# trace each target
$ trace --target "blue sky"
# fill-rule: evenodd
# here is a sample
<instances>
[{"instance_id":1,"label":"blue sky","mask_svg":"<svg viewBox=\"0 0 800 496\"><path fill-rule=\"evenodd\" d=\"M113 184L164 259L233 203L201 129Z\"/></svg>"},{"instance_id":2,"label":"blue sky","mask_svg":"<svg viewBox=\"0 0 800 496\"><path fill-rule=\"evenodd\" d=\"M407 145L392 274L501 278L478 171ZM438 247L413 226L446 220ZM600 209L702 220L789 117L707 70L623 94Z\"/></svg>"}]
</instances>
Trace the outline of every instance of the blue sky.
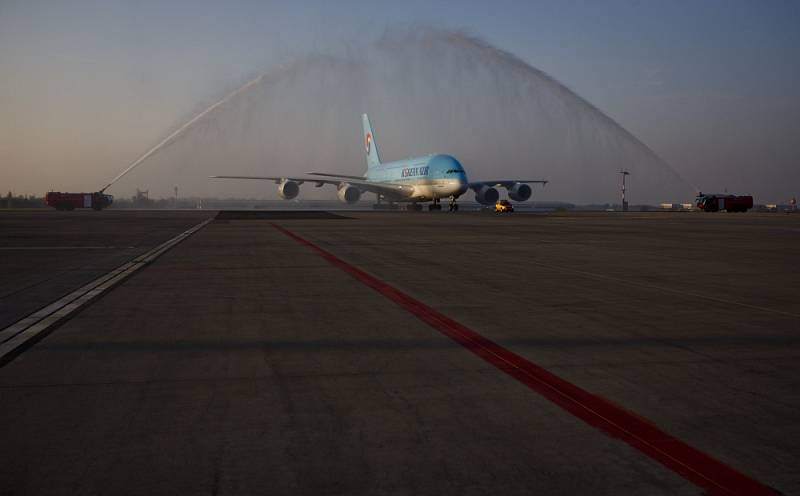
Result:
<instances>
[{"instance_id":1,"label":"blue sky","mask_svg":"<svg viewBox=\"0 0 800 496\"><path fill-rule=\"evenodd\" d=\"M184 117L250 76L297 55L347 41L358 51L358 41L375 38L388 26L416 23L467 29L554 76L637 135L695 184L757 192L766 201L783 201L798 188L800 139L800 1L767 1L441 2L289 2L131 1L0 1L0 135L0 188L35 194L52 187L88 189L112 176ZM121 192L135 189L130 183Z\"/></svg>"}]
</instances>

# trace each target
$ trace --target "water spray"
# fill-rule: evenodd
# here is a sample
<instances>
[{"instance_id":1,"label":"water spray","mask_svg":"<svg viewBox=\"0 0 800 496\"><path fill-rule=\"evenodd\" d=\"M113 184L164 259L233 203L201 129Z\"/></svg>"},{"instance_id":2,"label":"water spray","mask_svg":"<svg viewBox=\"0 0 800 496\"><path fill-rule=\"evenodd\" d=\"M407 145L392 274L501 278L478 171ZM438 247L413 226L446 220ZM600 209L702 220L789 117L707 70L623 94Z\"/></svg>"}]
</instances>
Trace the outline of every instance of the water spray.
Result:
<instances>
[{"instance_id":1,"label":"water spray","mask_svg":"<svg viewBox=\"0 0 800 496\"><path fill-rule=\"evenodd\" d=\"M102 193L120 179L148 158L170 143L174 139L190 128L193 124L239 94L256 85L260 82L265 75L263 74L249 81L234 91L228 94L218 101L193 117L133 162L109 183L98 192Z\"/></svg>"},{"instance_id":2,"label":"water spray","mask_svg":"<svg viewBox=\"0 0 800 496\"><path fill-rule=\"evenodd\" d=\"M357 54L332 49L331 53L311 53L269 70L200 112L123 170L104 190L146 160L191 163L196 183L189 177L161 177L160 182L180 180L188 188L203 189L205 176L219 173L220 164L234 163L237 172L255 175L287 175L314 169L351 175L363 173L357 117L366 110L374 114L391 140L383 141L388 155L398 157L439 150L454 154L468 166L473 179L528 176L531 172L553 179L549 195L580 203L606 202L608 190L620 188L614 174L622 166L637 178L637 197L647 201L684 199L693 193L691 186L666 162L620 124L548 74L508 52L463 32L414 26L405 30L391 31L379 39L362 45ZM217 126L201 126L212 116ZM171 147L179 138L186 147ZM258 97L244 100L255 91Z\"/></svg>"}]
</instances>

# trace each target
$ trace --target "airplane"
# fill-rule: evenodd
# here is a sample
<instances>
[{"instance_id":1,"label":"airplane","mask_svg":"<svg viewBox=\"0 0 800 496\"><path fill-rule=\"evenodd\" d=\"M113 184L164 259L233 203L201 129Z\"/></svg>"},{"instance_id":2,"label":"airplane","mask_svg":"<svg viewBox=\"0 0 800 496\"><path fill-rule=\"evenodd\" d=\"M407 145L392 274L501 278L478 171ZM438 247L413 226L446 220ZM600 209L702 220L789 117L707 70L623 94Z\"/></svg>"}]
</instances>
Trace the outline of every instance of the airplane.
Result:
<instances>
[{"instance_id":1,"label":"airplane","mask_svg":"<svg viewBox=\"0 0 800 496\"><path fill-rule=\"evenodd\" d=\"M317 172L309 172L307 177L217 176L208 177L220 179L249 179L274 181L278 186L278 193L283 199L292 200L299 194L300 185L305 182L314 183L317 188L329 183L337 187L337 196L343 202L349 204L357 203L364 192L375 193L379 205L382 199L392 204L396 202L408 202L410 210L422 210L421 202L432 202L428 207L430 211L441 210L440 199L449 199L449 211L458 211L456 200L468 190L472 189L478 202L484 205L494 205L499 199L498 187L506 188L510 199L520 202L528 200L532 194L531 183L547 184L547 180L497 180L470 182L462 165L455 157L445 154L435 154L391 162L382 162L368 115L363 113L362 118L367 167L365 175L358 176Z\"/></svg>"}]
</instances>

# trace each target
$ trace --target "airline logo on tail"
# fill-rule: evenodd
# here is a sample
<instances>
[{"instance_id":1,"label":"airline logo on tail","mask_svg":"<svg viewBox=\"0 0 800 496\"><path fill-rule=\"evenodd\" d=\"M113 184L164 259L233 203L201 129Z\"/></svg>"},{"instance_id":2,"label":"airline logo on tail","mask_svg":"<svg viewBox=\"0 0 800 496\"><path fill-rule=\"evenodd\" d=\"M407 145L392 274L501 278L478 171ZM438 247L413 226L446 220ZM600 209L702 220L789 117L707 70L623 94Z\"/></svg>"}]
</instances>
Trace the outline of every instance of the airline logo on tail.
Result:
<instances>
[{"instance_id":1,"label":"airline logo on tail","mask_svg":"<svg viewBox=\"0 0 800 496\"><path fill-rule=\"evenodd\" d=\"M366 151L369 155L371 146L372 140L372 136L371 132L367 132L365 139L365 145Z\"/></svg>"}]
</instances>

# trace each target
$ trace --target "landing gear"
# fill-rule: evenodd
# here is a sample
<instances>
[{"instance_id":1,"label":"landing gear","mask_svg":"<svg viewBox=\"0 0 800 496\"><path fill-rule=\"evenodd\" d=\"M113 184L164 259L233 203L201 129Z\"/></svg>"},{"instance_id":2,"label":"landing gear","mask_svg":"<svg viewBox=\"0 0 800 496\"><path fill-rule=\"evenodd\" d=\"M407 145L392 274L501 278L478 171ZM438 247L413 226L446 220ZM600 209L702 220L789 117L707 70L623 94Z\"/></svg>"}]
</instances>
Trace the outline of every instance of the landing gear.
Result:
<instances>
[{"instance_id":1,"label":"landing gear","mask_svg":"<svg viewBox=\"0 0 800 496\"><path fill-rule=\"evenodd\" d=\"M443 208L442 207L438 198L433 198L433 203L428 206L430 212L431 211L439 211Z\"/></svg>"},{"instance_id":2,"label":"landing gear","mask_svg":"<svg viewBox=\"0 0 800 496\"><path fill-rule=\"evenodd\" d=\"M420 205L416 203L412 203L407 206L407 211L421 211L423 207Z\"/></svg>"},{"instance_id":3,"label":"landing gear","mask_svg":"<svg viewBox=\"0 0 800 496\"><path fill-rule=\"evenodd\" d=\"M453 196L450 197L449 206L449 211L453 212L454 211L458 211L458 205L456 202L456 198Z\"/></svg>"},{"instance_id":4,"label":"landing gear","mask_svg":"<svg viewBox=\"0 0 800 496\"><path fill-rule=\"evenodd\" d=\"M398 204L393 201L388 199L382 195L376 193L376 203L371 207L375 210L398 210Z\"/></svg>"}]
</instances>

